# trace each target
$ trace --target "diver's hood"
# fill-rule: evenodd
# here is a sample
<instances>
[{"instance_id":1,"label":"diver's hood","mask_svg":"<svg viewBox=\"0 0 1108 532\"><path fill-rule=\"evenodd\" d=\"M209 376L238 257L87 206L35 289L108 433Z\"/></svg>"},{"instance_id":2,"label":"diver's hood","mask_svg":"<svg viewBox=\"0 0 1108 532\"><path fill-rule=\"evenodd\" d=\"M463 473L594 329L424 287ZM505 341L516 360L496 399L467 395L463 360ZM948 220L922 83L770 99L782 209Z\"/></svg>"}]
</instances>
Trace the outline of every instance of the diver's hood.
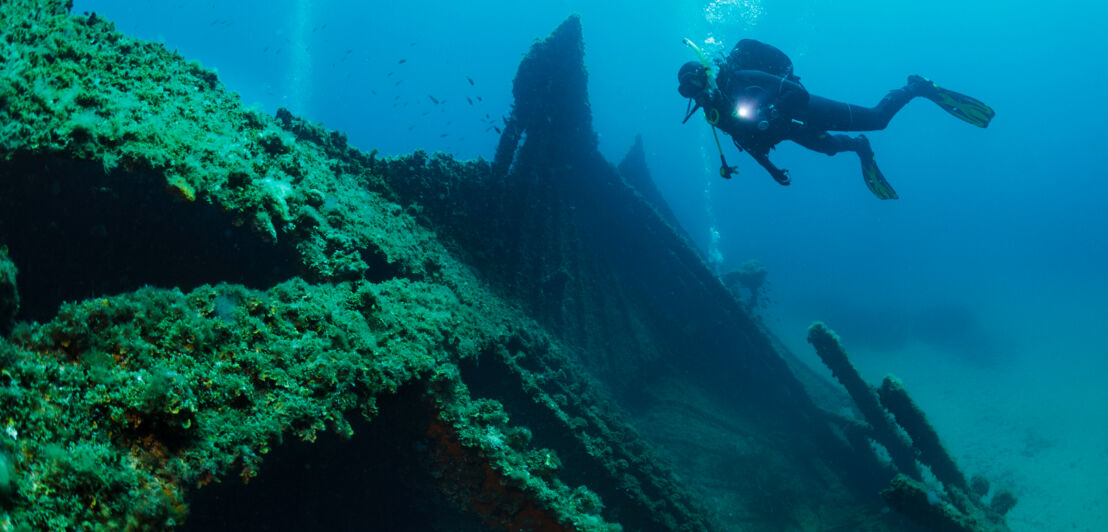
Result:
<instances>
[{"instance_id":1,"label":"diver's hood","mask_svg":"<svg viewBox=\"0 0 1108 532\"><path fill-rule=\"evenodd\" d=\"M678 90L681 95L687 98L694 98L708 87L708 75L707 70L700 62L694 61L689 61L680 68L678 74L679 85Z\"/></svg>"},{"instance_id":2,"label":"diver's hood","mask_svg":"<svg viewBox=\"0 0 1108 532\"><path fill-rule=\"evenodd\" d=\"M689 99L686 115L681 124L687 123L687 122L695 112L701 108L699 100L708 88L709 81L707 68L700 62L694 61L689 61L682 65L678 73L678 79L679 83L678 92L683 96Z\"/></svg>"}]
</instances>

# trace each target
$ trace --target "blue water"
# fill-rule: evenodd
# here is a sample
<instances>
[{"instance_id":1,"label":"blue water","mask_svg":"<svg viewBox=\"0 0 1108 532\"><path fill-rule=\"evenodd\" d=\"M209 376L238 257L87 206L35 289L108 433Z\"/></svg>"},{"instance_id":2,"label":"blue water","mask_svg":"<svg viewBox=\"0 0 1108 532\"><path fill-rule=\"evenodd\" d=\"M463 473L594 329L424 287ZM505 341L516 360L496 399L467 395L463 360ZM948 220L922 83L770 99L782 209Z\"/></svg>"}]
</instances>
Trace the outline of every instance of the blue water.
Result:
<instances>
[{"instance_id":1,"label":"blue water","mask_svg":"<svg viewBox=\"0 0 1108 532\"><path fill-rule=\"evenodd\" d=\"M1024 0L897 2L871 0L593 1L342 2L280 0L262 3L76 1L75 12L97 10L129 34L162 42L217 72L247 102L272 113L278 106L347 133L355 146L391 154L440 149L464 159L492 156L501 119L511 105L511 81L522 54L572 12L582 14L594 123L604 155L616 163L641 133L656 183L699 246L721 257L720 271L755 257L768 267L772 290L765 320L798 352L805 351L803 326L817 318L836 326L873 372L915 371L903 376L961 439L950 444L968 455L1010 450L1018 458L1021 436L998 432L992 449L987 430L1035 430L1055 435L1061 450L1070 436L1085 438L1070 453L1037 458L1058 460L1057 485L1084 481L1073 470L1108 470L1108 397L1100 390L1108 344L1100 332L1108 320L1108 157L1108 110L1101 95L1108 72L1102 25L1108 5L1085 0L1050 5ZM869 134L882 169L902 199L878 202L862 184L857 158L848 153L830 158L784 143L771 158L792 173L793 186L779 187L752 160L725 145L729 162L740 166L740 175L727 182L716 175L718 159L709 129L699 118L681 126L685 102L676 92L676 69L694 56L680 43L685 36L723 52L744 36L772 43L788 54L810 92L868 106L915 73L985 101L999 113L984 131L958 121L923 99L910 103L884 131ZM1075 495L1031 487L1049 484L1046 474L1016 463L981 465L1009 475L1026 496L1012 517L1016 529L1051 529L1023 512L1042 510L1033 500ZM1105 510L1042 503L1065 512L1050 524L1081 530L1108 529ZM1007 398L1042 393L1035 401L1057 425L1035 427ZM1011 421L975 431L982 418L941 413L954 403ZM944 376L979 375L988 391L941 388ZM1108 494L1102 478L1092 493Z\"/></svg>"}]
</instances>

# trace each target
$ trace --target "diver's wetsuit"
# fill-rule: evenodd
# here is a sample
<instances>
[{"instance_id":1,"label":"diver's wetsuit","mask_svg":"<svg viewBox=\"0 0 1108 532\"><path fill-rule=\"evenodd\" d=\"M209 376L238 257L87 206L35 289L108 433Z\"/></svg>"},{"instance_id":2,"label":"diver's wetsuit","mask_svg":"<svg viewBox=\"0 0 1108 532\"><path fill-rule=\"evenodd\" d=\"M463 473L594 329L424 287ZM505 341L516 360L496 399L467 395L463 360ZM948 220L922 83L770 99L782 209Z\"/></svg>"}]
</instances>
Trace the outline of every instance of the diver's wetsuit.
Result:
<instances>
[{"instance_id":1,"label":"diver's wetsuit","mask_svg":"<svg viewBox=\"0 0 1108 532\"><path fill-rule=\"evenodd\" d=\"M918 75L908 76L908 85L891 91L874 107L861 107L809 94L793 71L791 60L781 51L769 45L750 39L742 39L724 60L717 60L718 75L713 76L711 67L701 53L700 62L688 61L678 71L678 93L691 100L684 122L702 107L709 123L730 135L739 149L747 152L782 186L791 183L786 171L778 168L768 158L768 151L784 140L791 140L811 150L830 155L851 150L859 155L864 182L872 193L880 199L897 199L897 195L878 167L868 140L864 135L852 136L828 133L831 131L870 131L884 129L896 113L915 97L925 97L953 116L977 127L986 128L995 115L994 110L979 100L944 88ZM720 176L728 178L735 173L735 167L728 166L720 147ZM700 50L690 41L685 41L700 54Z\"/></svg>"},{"instance_id":2,"label":"diver's wetsuit","mask_svg":"<svg viewBox=\"0 0 1108 532\"><path fill-rule=\"evenodd\" d=\"M841 102L817 96L811 96L805 109L799 110L796 117L804 125L798 125L791 130L786 138L814 151L831 155L844 151L857 151L859 141L853 136L828 134L828 131L871 131L884 129L895 114L916 95L909 87L892 90L874 107L869 108Z\"/></svg>"},{"instance_id":3,"label":"diver's wetsuit","mask_svg":"<svg viewBox=\"0 0 1108 532\"><path fill-rule=\"evenodd\" d=\"M889 92L876 106L869 108L840 102L809 94L793 71L792 64L785 54L773 46L750 39L743 39L734 48L725 62L721 62L716 89L700 93L696 99L698 104L706 109L710 122L730 135L739 148L746 151L780 183L789 184L787 172L776 167L768 158L768 151L783 140L791 140L811 150L830 155L845 151L857 152L865 165L872 162L873 155L867 138L828 133L828 131L868 131L884 129L895 114L914 97L922 95L920 87L910 85Z\"/></svg>"},{"instance_id":4,"label":"diver's wetsuit","mask_svg":"<svg viewBox=\"0 0 1108 532\"><path fill-rule=\"evenodd\" d=\"M709 105L717 109L728 110L741 109L745 103L761 109L774 108L774 116L766 116L766 129L760 130L757 126L758 119L746 118L722 110L717 126L732 136L738 146L750 152L765 167L767 150L784 140L791 140L811 150L831 155L844 151L868 150L868 144L857 137L829 134L828 131L870 131L884 129L894 115L918 94L909 86L891 91L874 107L862 107L809 94L799 82L759 71L742 70L720 73L719 90ZM766 167L774 174L779 169Z\"/></svg>"}]
</instances>

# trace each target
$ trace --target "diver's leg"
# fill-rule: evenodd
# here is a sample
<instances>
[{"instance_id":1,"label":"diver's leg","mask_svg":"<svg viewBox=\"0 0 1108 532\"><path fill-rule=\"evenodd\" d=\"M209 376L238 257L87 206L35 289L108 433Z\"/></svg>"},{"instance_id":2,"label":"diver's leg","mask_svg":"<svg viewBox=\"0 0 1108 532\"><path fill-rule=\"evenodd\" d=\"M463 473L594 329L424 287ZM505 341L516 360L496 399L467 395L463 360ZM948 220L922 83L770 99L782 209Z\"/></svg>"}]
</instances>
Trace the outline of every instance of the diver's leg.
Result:
<instances>
[{"instance_id":1,"label":"diver's leg","mask_svg":"<svg viewBox=\"0 0 1108 532\"><path fill-rule=\"evenodd\" d=\"M852 137L840 134L831 134L824 130L817 130L806 126L793 133L789 138L804 147L811 150L828 155L834 155L840 152L847 151L858 152L861 147L864 137ZM868 148L868 142L864 143Z\"/></svg>"},{"instance_id":2,"label":"diver's leg","mask_svg":"<svg viewBox=\"0 0 1108 532\"><path fill-rule=\"evenodd\" d=\"M863 178L866 185L873 194L880 199L896 199L898 195L884 177L876 164L874 155L868 140L863 134L853 137L805 128L802 128L789 137L795 142L811 150L830 155L845 151L851 151L857 153L860 159Z\"/></svg>"},{"instance_id":3,"label":"diver's leg","mask_svg":"<svg viewBox=\"0 0 1108 532\"><path fill-rule=\"evenodd\" d=\"M913 98L920 95L916 87L909 85L902 88L890 91L876 106L868 108L828 99L814 95L810 98L806 120L815 128L836 131L870 131L884 129L896 113Z\"/></svg>"}]
</instances>

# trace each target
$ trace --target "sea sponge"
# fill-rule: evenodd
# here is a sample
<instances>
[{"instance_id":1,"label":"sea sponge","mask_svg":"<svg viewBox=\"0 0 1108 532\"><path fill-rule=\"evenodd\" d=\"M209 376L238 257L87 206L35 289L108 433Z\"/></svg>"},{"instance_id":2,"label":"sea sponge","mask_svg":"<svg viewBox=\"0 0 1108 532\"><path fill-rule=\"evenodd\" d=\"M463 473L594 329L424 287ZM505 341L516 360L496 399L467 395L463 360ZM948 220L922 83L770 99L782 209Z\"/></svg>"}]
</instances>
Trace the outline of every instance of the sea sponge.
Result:
<instances>
[{"instance_id":1,"label":"sea sponge","mask_svg":"<svg viewBox=\"0 0 1108 532\"><path fill-rule=\"evenodd\" d=\"M292 185L286 182L269 177L254 181L261 196L268 200L269 204L281 220L288 222L292 220L289 206L288 199L293 196L294 191Z\"/></svg>"}]
</instances>

